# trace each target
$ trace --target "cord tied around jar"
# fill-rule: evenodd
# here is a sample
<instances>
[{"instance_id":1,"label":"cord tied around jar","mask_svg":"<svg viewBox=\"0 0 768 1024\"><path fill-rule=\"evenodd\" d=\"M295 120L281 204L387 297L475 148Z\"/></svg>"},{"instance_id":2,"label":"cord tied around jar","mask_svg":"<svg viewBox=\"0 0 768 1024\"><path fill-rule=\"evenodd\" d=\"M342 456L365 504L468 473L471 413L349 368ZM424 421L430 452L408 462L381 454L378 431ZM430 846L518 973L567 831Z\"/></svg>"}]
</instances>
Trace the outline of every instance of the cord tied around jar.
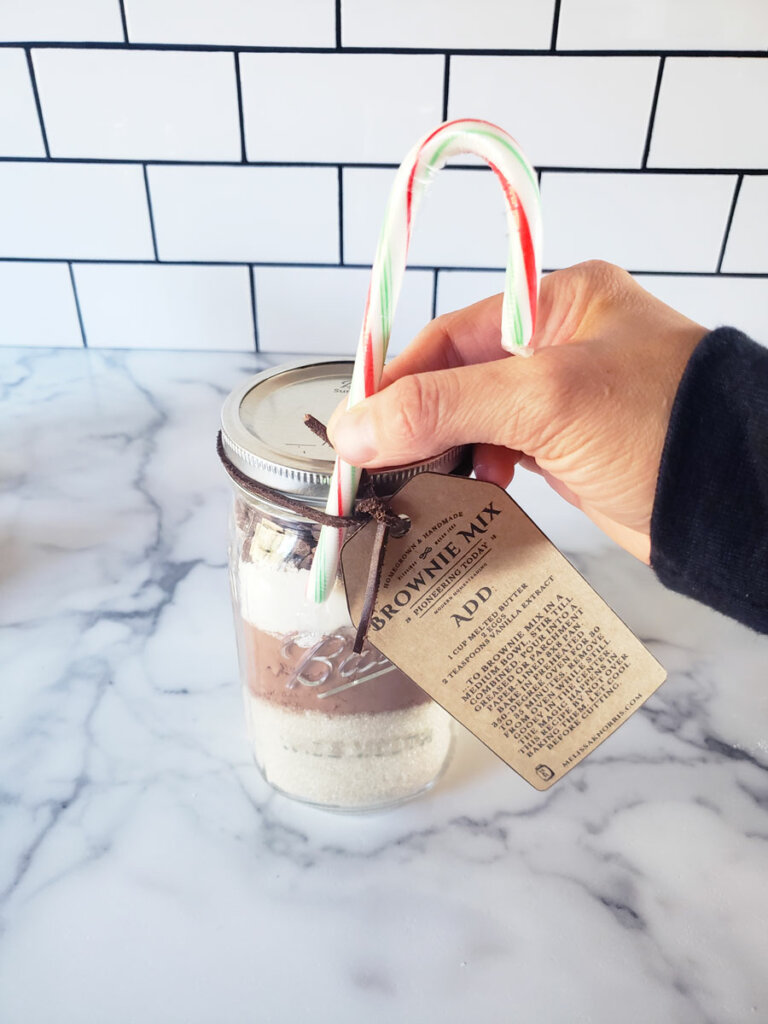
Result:
<instances>
[{"instance_id":1,"label":"cord tied around jar","mask_svg":"<svg viewBox=\"0 0 768 1024\"><path fill-rule=\"evenodd\" d=\"M221 430L216 441L217 454L228 475L242 490L254 497L262 499L323 526L331 526L339 528L359 527L373 519L377 524L362 611L353 648L354 653L360 654L367 634L379 586L387 539L390 533L395 537L403 536L410 528L410 521L394 512L387 499L377 495L369 474L363 471L357 500L352 515L336 516L291 497L280 491L255 481L240 471L229 458L224 448ZM325 426L314 416L306 414L304 418L305 425L325 443L330 446Z\"/></svg>"}]
</instances>

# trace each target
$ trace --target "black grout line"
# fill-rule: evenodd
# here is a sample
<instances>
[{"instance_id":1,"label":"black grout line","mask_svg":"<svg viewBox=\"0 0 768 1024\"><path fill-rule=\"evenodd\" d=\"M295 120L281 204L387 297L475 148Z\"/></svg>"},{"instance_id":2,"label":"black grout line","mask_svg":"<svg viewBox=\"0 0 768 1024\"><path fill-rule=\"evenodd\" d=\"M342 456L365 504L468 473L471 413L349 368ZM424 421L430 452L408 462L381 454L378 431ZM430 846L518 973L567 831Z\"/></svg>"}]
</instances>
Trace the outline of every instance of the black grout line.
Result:
<instances>
[{"instance_id":1,"label":"black grout line","mask_svg":"<svg viewBox=\"0 0 768 1024\"><path fill-rule=\"evenodd\" d=\"M342 49L342 0L336 0L335 5L335 36L336 50Z\"/></svg>"},{"instance_id":2,"label":"black grout line","mask_svg":"<svg viewBox=\"0 0 768 1024\"><path fill-rule=\"evenodd\" d=\"M680 175L700 176L707 175L734 176L740 174L759 176L768 175L768 168L716 167L711 168L659 167L588 167L548 165L537 167L537 173L568 174L604 174L629 176ZM122 165L185 167L244 167L243 160L190 160L186 161L139 158L48 157L0 156L0 164L19 163L72 164L115 166ZM399 164L378 162L298 161L246 161L245 165L251 168L341 168L384 170L396 170ZM444 169L449 173L459 171L490 173L490 168L484 165L454 163Z\"/></svg>"},{"instance_id":3,"label":"black grout line","mask_svg":"<svg viewBox=\"0 0 768 1024\"><path fill-rule=\"evenodd\" d=\"M73 157L54 157L49 159L42 157L10 156L0 156L0 163L11 163L15 162L28 163L40 162L66 164L142 165L143 164L182 167L242 167L243 160L171 160L142 157L127 158ZM249 167L278 167L334 168L340 165L338 161L246 161ZM376 169L397 169L398 163L347 162L341 166Z\"/></svg>"},{"instance_id":4,"label":"black grout line","mask_svg":"<svg viewBox=\"0 0 768 1024\"><path fill-rule=\"evenodd\" d=\"M438 281L439 270L435 268L433 279L433 285L432 304L431 317L433 321L437 315L437 303Z\"/></svg>"},{"instance_id":5,"label":"black grout line","mask_svg":"<svg viewBox=\"0 0 768 1024\"><path fill-rule=\"evenodd\" d=\"M697 278L742 279L768 280L768 272L731 272L719 273L715 271L676 271L649 269L638 269L625 268L632 276L686 277ZM502 266L472 267L446 266L433 267L421 265L417 266L409 266L408 270L422 270L437 269L440 274L461 273L496 273L503 274L506 269ZM542 269L542 274L550 274L565 267L546 267Z\"/></svg>"},{"instance_id":6,"label":"black grout line","mask_svg":"<svg viewBox=\"0 0 768 1024\"><path fill-rule=\"evenodd\" d=\"M151 234L155 262L159 260L157 243L151 193L148 178L147 166L143 164L143 174L145 186L145 190L148 209Z\"/></svg>"},{"instance_id":7,"label":"black grout line","mask_svg":"<svg viewBox=\"0 0 768 1024\"><path fill-rule=\"evenodd\" d=\"M258 325L256 303L255 278L255 270L253 266L249 266L248 270L250 285L251 306L254 337L254 348L257 353L259 350L259 344Z\"/></svg>"},{"instance_id":8,"label":"black grout line","mask_svg":"<svg viewBox=\"0 0 768 1024\"><path fill-rule=\"evenodd\" d=\"M674 57L683 59L745 57L768 59L767 49L747 50L688 50L657 48L653 49L558 49L554 52L548 48L449 48L453 55L484 56L516 56L535 55L556 57L563 56L607 57L612 56ZM148 51L231 52L236 48L231 44L135 43L100 41L65 42L48 40L31 43L35 48L80 50L85 49ZM421 55L446 53L446 47L407 47L343 46L344 52L362 54ZM337 46L310 47L292 46L236 46L239 52L270 53L338 53ZM0 41L0 48L19 48L19 41Z\"/></svg>"},{"instance_id":9,"label":"black grout line","mask_svg":"<svg viewBox=\"0 0 768 1024\"><path fill-rule=\"evenodd\" d=\"M27 64L41 131L45 154L45 158L50 159L50 151L38 88L30 48L25 49Z\"/></svg>"},{"instance_id":10,"label":"black grout line","mask_svg":"<svg viewBox=\"0 0 768 1024\"><path fill-rule=\"evenodd\" d=\"M745 279L764 279L768 280L768 273L751 273L733 272L724 274L720 274L710 271L705 272L695 271L673 271L638 269L631 269L627 271L634 276L688 277L703 278L722 278Z\"/></svg>"},{"instance_id":11,"label":"black grout line","mask_svg":"<svg viewBox=\"0 0 768 1024\"><path fill-rule=\"evenodd\" d=\"M338 197L338 220L339 242L339 263L344 266L344 228L343 205L343 178L342 167L340 164L337 169Z\"/></svg>"},{"instance_id":12,"label":"black grout line","mask_svg":"<svg viewBox=\"0 0 768 1024\"><path fill-rule=\"evenodd\" d=\"M242 91L241 80L240 57L239 53L234 53L238 112L241 149L241 163L247 163L244 119L244 115Z\"/></svg>"},{"instance_id":13,"label":"black grout line","mask_svg":"<svg viewBox=\"0 0 768 1024\"><path fill-rule=\"evenodd\" d=\"M538 168L541 172L557 174L603 174L648 177L646 176L673 175L677 176L684 175L698 176L727 175L733 176L742 173L761 175L768 174L768 169L718 168L698 168L660 167L630 168L612 167L568 167L547 166Z\"/></svg>"},{"instance_id":14,"label":"black grout line","mask_svg":"<svg viewBox=\"0 0 768 1024\"><path fill-rule=\"evenodd\" d=\"M450 82L450 67L451 55L446 52L444 60L443 92L442 119L444 122L448 120L449 94Z\"/></svg>"},{"instance_id":15,"label":"black grout line","mask_svg":"<svg viewBox=\"0 0 768 1024\"><path fill-rule=\"evenodd\" d=\"M659 63L647 130L645 143L641 165L642 169L647 169L647 164L650 151L652 135L654 126L663 73L665 65L665 58L661 57Z\"/></svg>"},{"instance_id":16,"label":"black grout line","mask_svg":"<svg viewBox=\"0 0 768 1024\"><path fill-rule=\"evenodd\" d=\"M557 51L557 40L559 25L561 2L561 0L555 0L550 48L551 52L554 53Z\"/></svg>"},{"instance_id":17,"label":"black grout line","mask_svg":"<svg viewBox=\"0 0 768 1024\"><path fill-rule=\"evenodd\" d=\"M54 258L17 257L0 255L0 263L67 264L71 262L84 265L121 266L168 266L213 267L259 267L287 269L337 269L341 270L372 269L372 263L346 263L342 265L337 262L315 262L253 261L246 263L242 261L184 260L117 259L71 258L64 257ZM638 276L683 277L704 278L768 280L768 272L756 272L678 271L626 268L630 274ZM451 273L505 273L502 265L490 266L437 266L433 264L415 264L408 267L408 271ZM551 273L563 267L544 267L542 273Z\"/></svg>"},{"instance_id":18,"label":"black grout line","mask_svg":"<svg viewBox=\"0 0 768 1024\"><path fill-rule=\"evenodd\" d=\"M127 158L73 157L55 157L51 158L19 156L0 156L0 163L29 163L84 164L131 165L142 164L181 167L242 167L243 160L171 160L142 157ZM249 167L264 167L287 168L293 167L316 168L334 168L339 166L339 161L246 161ZM366 169L387 169L396 170L399 165L395 163L346 162L340 165L345 166ZM475 165L467 165L466 169L489 170L484 167L475 168Z\"/></svg>"},{"instance_id":19,"label":"black grout line","mask_svg":"<svg viewBox=\"0 0 768 1024\"><path fill-rule=\"evenodd\" d=\"M119 4L124 40L127 45L129 41L127 23L125 8L125 0L119 0Z\"/></svg>"},{"instance_id":20,"label":"black grout line","mask_svg":"<svg viewBox=\"0 0 768 1024\"><path fill-rule=\"evenodd\" d=\"M274 261L214 260L175 260L171 259L159 261L148 259L62 257L43 258L0 255L0 262L27 263L43 263L50 264L67 263L70 259L77 264L113 266L133 266L140 265L161 266L236 267L249 266L317 268L339 268L338 262L284 262ZM346 264L345 267L370 269L372 264ZM432 266L419 268L433 270Z\"/></svg>"},{"instance_id":21,"label":"black grout line","mask_svg":"<svg viewBox=\"0 0 768 1024\"><path fill-rule=\"evenodd\" d=\"M69 273L74 299L83 345L83 347L88 348L87 339L77 289L74 274L72 262L68 260L68 264Z\"/></svg>"},{"instance_id":22,"label":"black grout line","mask_svg":"<svg viewBox=\"0 0 768 1024\"><path fill-rule=\"evenodd\" d=\"M718 274L720 274L735 211L743 180L743 175L739 175L735 186L732 200L724 231L723 239L716 269Z\"/></svg>"}]
</instances>

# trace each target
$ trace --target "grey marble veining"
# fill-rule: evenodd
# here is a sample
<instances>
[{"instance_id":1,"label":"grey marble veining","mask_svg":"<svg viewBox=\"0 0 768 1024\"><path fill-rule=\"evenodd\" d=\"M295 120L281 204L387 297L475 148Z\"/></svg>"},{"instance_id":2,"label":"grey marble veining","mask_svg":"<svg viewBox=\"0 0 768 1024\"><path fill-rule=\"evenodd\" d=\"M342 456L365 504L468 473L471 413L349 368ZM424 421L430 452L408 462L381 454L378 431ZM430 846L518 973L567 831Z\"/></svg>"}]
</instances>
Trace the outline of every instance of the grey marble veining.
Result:
<instances>
[{"instance_id":1,"label":"grey marble veining","mask_svg":"<svg viewBox=\"0 0 768 1024\"><path fill-rule=\"evenodd\" d=\"M669 591L533 478L522 474L512 493L669 669L669 679L644 708L549 793L537 794L466 733L446 777L428 797L377 816L334 816L273 795L252 766L244 734L225 566L227 484L212 447L221 401L229 389L267 362L256 355L19 350L0 352L3 437L0 482L0 1016L4 1024L320 1022L553 1022L701 1024L768 1020L768 641Z\"/></svg>"}]
</instances>

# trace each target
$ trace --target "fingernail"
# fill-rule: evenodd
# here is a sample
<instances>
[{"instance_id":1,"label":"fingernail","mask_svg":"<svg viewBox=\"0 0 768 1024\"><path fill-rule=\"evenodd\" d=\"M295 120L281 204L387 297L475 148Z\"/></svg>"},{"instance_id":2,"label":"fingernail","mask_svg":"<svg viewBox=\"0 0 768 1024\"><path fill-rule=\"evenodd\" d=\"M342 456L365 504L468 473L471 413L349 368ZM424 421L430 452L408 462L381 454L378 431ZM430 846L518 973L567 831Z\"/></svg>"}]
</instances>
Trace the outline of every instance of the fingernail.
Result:
<instances>
[{"instance_id":1,"label":"fingernail","mask_svg":"<svg viewBox=\"0 0 768 1024\"><path fill-rule=\"evenodd\" d=\"M486 464L481 462L474 465L474 470L475 476L478 481L494 483L505 489L508 487L514 477L514 467L505 470L499 466L491 463Z\"/></svg>"},{"instance_id":2,"label":"fingernail","mask_svg":"<svg viewBox=\"0 0 768 1024\"><path fill-rule=\"evenodd\" d=\"M376 455L376 444L371 416L364 412L353 410L330 420L329 427L329 438L343 459L353 465L363 465Z\"/></svg>"}]
</instances>

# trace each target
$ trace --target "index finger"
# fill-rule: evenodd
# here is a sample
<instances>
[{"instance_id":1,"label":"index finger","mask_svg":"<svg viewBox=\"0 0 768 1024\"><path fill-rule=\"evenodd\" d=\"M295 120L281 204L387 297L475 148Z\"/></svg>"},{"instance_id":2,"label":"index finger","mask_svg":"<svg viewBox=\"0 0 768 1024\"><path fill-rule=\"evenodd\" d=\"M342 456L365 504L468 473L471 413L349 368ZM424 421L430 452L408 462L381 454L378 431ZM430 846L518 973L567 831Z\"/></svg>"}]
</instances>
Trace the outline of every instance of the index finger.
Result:
<instances>
[{"instance_id":1,"label":"index finger","mask_svg":"<svg viewBox=\"0 0 768 1024\"><path fill-rule=\"evenodd\" d=\"M403 376L496 360L506 355L501 346L500 322L503 296L498 294L459 310L439 317L427 324L416 336L406 349L385 366L381 383L382 388Z\"/></svg>"}]
</instances>

